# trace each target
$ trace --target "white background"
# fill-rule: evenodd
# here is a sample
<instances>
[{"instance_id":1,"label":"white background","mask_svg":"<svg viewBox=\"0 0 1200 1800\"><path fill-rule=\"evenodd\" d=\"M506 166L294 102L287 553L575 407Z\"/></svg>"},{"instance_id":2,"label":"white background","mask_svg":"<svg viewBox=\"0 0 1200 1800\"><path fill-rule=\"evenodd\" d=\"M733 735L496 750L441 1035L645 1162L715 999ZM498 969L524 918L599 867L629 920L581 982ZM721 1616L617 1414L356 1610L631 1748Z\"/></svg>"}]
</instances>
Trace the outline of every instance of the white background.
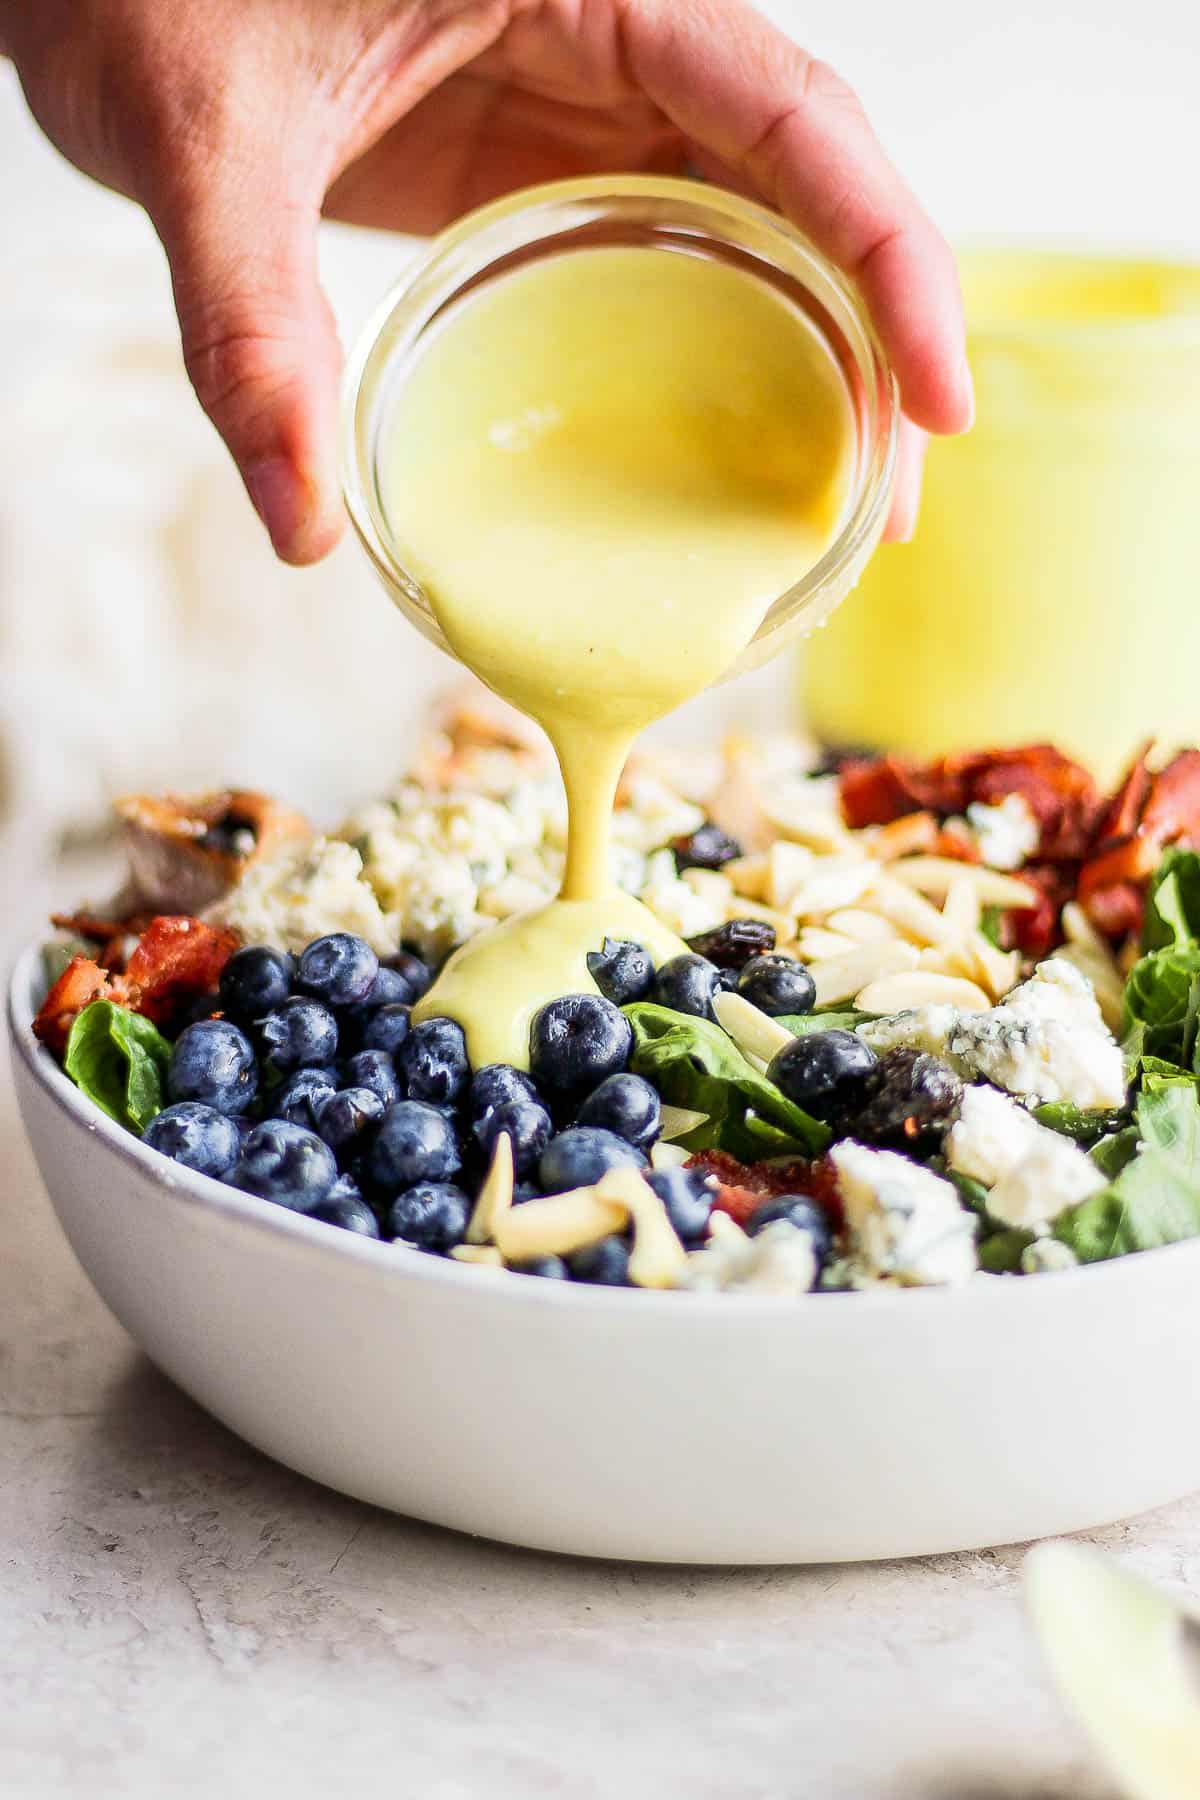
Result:
<instances>
[{"instance_id":1,"label":"white background","mask_svg":"<svg viewBox=\"0 0 1200 1800\"><path fill-rule=\"evenodd\" d=\"M324 568L299 575L276 568L215 439L193 405L180 370L162 258L142 215L73 174L30 124L11 71L0 70L0 808L10 864L43 854L60 830L97 816L105 796L121 787L241 779L276 788L328 819L349 799L384 784L399 763L421 701L450 671L388 608L349 544ZM1196 105L1200 84L1200 21L1185 0L992 8L971 0L845 0L808 7L778 0L768 9L858 86L890 151L953 238L1037 238L1200 251ZM331 228L323 248L325 273L344 331L349 333L401 266L402 242ZM759 677L752 722L786 703L786 669ZM704 721L750 713L737 686L702 705Z\"/></svg>"}]
</instances>

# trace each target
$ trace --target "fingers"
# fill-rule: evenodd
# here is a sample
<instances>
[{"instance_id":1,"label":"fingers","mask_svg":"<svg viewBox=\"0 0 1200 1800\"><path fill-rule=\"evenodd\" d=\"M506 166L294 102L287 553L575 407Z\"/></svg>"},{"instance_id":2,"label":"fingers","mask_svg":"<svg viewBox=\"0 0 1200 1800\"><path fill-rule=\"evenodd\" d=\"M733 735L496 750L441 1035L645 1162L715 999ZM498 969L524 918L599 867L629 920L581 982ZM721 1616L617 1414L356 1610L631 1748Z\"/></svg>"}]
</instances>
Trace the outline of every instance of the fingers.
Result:
<instances>
[{"instance_id":1,"label":"fingers","mask_svg":"<svg viewBox=\"0 0 1200 1800\"><path fill-rule=\"evenodd\" d=\"M973 402L956 268L945 243L885 156L851 90L828 67L807 56L743 0L627 0L622 13L630 71L670 119L705 152L751 182L756 191L805 231L828 257L858 281L901 388L904 409L915 423L938 433L964 430L972 420Z\"/></svg>"},{"instance_id":2,"label":"fingers","mask_svg":"<svg viewBox=\"0 0 1200 1800\"><path fill-rule=\"evenodd\" d=\"M893 487L891 508L884 536L886 541L906 543L914 536L919 510L925 458L928 445L927 434L905 417L900 419L896 474Z\"/></svg>"},{"instance_id":3,"label":"fingers","mask_svg":"<svg viewBox=\"0 0 1200 1800\"><path fill-rule=\"evenodd\" d=\"M304 194L288 194L286 180L263 157L254 168L226 169L153 211L168 254L187 370L200 401L230 450L279 557L296 564L312 563L327 554L341 533L342 513L336 466L337 394L341 355L331 312L319 285L316 258L317 203Z\"/></svg>"}]
</instances>

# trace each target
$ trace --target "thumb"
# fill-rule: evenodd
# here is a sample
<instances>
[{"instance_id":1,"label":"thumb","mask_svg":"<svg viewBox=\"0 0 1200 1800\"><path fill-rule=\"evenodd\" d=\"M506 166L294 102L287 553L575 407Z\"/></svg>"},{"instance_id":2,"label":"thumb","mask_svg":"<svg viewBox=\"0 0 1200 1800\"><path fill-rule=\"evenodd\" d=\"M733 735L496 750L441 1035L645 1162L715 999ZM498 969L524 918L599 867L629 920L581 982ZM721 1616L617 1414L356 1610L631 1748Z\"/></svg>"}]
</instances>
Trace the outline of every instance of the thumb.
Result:
<instances>
[{"instance_id":1,"label":"thumb","mask_svg":"<svg viewBox=\"0 0 1200 1800\"><path fill-rule=\"evenodd\" d=\"M341 355L332 314L318 282L316 248L319 203L300 197L289 201L283 179L265 156L252 172L244 168L174 197L154 218L169 260L186 368L201 404L230 450L278 556L294 565L316 562L334 546L343 526L336 463L338 383Z\"/></svg>"}]
</instances>

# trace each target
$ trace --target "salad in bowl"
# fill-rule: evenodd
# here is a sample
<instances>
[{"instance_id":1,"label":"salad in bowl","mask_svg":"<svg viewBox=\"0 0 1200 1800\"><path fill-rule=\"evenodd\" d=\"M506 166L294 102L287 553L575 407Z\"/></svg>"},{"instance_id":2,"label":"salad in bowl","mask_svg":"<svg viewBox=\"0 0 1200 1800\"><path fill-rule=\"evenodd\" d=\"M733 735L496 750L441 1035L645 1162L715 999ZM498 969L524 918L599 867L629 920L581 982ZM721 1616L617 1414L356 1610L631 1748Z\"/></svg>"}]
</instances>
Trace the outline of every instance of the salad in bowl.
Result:
<instances>
[{"instance_id":1,"label":"salad in bowl","mask_svg":"<svg viewBox=\"0 0 1200 1800\"><path fill-rule=\"evenodd\" d=\"M1136 760L1115 794L1102 795L1082 767L1047 745L922 762L874 755L822 756L802 739L730 742L715 753L640 753L626 771L615 816L614 878L686 944L682 954L658 960L640 943L603 938L587 958L589 985L538 1010L523 1063L473 1065L461 1025L421 1006L443 960L466 939L554 896L561 876L565 819L561 789L539 743L516 716L471 701L447 718L394 792L321 837L297 814L255 793L130 799L119 804L130 878L114 906L56 917L36 1035L86 1098L164 1158L335 1229L526 1279L695 1293L811 1295L1035 1277L1200 1236L1200 750Z\"/></svg>"}]
</instances>

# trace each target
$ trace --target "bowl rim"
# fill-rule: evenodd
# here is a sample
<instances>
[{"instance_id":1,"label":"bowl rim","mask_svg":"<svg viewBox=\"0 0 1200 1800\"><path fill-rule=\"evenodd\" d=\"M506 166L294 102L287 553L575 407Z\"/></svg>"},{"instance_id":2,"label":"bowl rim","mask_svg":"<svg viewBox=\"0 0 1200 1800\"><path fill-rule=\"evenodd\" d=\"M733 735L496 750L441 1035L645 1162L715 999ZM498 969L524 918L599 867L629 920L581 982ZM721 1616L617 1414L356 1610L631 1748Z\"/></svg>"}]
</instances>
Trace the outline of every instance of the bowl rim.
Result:
<instances>
[{"instance_id":1,"label":"bowl rim","mask_svg":"<svg viewBox=\"0 0 1200 1800\"><path fill-rule=\"evenodd\" d=\"M413 1280L459 1288L521 1306L562 1306L639 1317L671 1317L699 1322L713 1316L744 1325L787 1317L798 1322L899 1309L909 1318L926 1309L1008 1305L1013 1295L1034 1296L1084 1286L1088 1291L1130 1279L1132 1266L1163 1267L1166 1260L1200 1259L1200 1237L1101 1263L1042 1273L1033 1281L979 1275L964 1284L822 1294L820 1307L806 1307L789 1295L652 1291L531 1279L511 1271L462 1263L397 1243L382 1242L331 1226L173 1163L108 1117L73 1084L32 1031L33 996L42 977L43 938L20 950L10 968L7 1003L10 1044L29 1076L71 1124L86 1131L175 1202L208 1211L307 1255L341 1259L346 1267L399 1284Z\"/></svg>"}]
</instances>

